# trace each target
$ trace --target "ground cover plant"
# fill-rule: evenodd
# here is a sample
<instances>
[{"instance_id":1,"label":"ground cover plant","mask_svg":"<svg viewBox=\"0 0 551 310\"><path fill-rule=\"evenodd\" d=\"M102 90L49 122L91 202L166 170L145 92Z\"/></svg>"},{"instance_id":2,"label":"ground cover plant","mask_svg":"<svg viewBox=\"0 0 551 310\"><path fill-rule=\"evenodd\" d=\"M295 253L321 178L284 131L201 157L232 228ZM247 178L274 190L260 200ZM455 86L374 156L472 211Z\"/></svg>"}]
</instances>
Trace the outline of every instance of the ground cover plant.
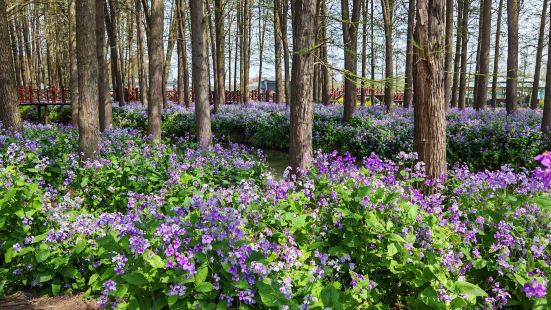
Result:
<instances>
[{"instance_id":1,"label":"ground cover plant","mask_svg":"<svg viewBox=\"0 0 551 310\"><path fill-rule=\"evenodd\" d=\"M447 145L448 163L466 163L475 170L498 169L505 165L515 168L525 167L530 168L535 167L533 157L551 148L551 142L543 136L540 129L541 115L535 110L519 110L515 115L508 115L504 109L488 110L478 112L471 109L461 111L452 109L447 115ZM395 159L397 154L401 151L411 152L413 148L413 110L399 109L388 115L382 107L358 108L350 123L342 124L342 105L314 105L313 147L328 152L338 150L342 153L349 152L360 159L375 153L384 158ZM212 117L213 132L218 135L257 147L287 150L289 138L289 108L282 104L262 103L255 103L250 105L223 105L217 114ZM180 106L173 106L164 113L162 120L163 131L172 136L180 136L195 130L194 111ZM147 114L141 105L131 105L123 108L115 109L115 121L118 125L143 130L147 129Z\"/></svg>"},{"instance_id":2,"label":"ground cover plant","mask_svg":"<svg viewBox=\"0 0 551 310\"><path fill-rule=\"evenodd\" d=\"M98 300L103 307L124 309L255 308L316 309L332 308L427 309L501 308L507 306L527 309L547 305L547 283L550 274L551 154L545 153L533 159L537 169L515 172L505 167L497 171L473 172L466 166L455 166L446 180L428 181L423 177L423 164L414 164L415 155L401 152L394 162L372 155L359 161L348 155L318 152L312 169L297 176L288 173L280 180L268 173L261 153L238 145L215 146L212 151L198 150L190 139L182 138L176 143L152 144L134 130L124 129L114 130L102 136L101 153L97 160L81 162L76 151L76 134L72 129L56 125L42 126L26 124L24 138L3 132L0 137L0 293L5 294L17 289L30 289L54 295L82 291ZM422 183L433 182L431 191L423 190Z\"/></svg>"}]
</instances>

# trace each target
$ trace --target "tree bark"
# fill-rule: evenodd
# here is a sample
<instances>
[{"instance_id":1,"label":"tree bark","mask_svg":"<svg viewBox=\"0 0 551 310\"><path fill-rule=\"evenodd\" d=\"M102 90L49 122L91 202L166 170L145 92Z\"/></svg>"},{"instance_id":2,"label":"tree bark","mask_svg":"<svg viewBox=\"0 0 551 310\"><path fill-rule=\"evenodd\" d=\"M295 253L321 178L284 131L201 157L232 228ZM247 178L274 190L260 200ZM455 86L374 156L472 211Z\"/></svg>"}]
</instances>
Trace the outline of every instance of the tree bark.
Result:
<instances>
[{"instance_id":1,"label":"tree bark","mask_svg":"<svg viewBox=\"0 0 551 310\"><path fill-rule=\"evenodd\" d=\"M250 58L250 31L251 13L250 0L243 0L242 5L242 27L241 54L241 59L240 63L241 67L241 81L240 85L241 95L241 103L245 104L249 104L249 97L248 84L249 80Z\"/></svg>"},{"instance_id":2,"label":"tree bark","mask_svg":"<svg viewBox=\"0 0 551 310\"><path fill-rule=\"evenodd\" d=\"M489 65L490 38L491 34L491 20L492 0L483 0L483 8L481 14L481 31L479 40L480 44L480 52L478 60L479 62L479 71L477 72L478 80L476 97L474 105L477 110L483 110L486 108L488 83Z\"/></svg>"},{"instance_id":3,"label":"tree bark","mask_svg":"<svg viewBox=\"0 0 551 310\"><path fill-rule=\"evenodd\" d=\"M210 119L209 96L207 87L208 83L208 66L207 61L208 57L206 37L206 25L207 21L204 15L203 1L189 0L191 16L192 55L192 74L195 97L195 111L196 133L198 143L201 148L210 148L212 143L211 123Z\"/></svg>"},{"instance_id":4,"label":"tree bark","mask_svg":"<svg viewBox=\"0 0 551 310\"><path fill-rule=\"evenodd\" d=\"M288 41L288 18L289 4L289 0L279 0L281 4L280 17L280 24L281 28L282 40L284 62L284 79L285 97L285 101L288 104L291 97L291 91L290 87L291 77L291 68L290 61L291 57L290 52Z\"/></svg>"},{"instance_id":5,"label":"tree bark","mask_svg":"<svg viewBox=\"0 0 551 310\"><path fill-rule=\"evenodd\" d=\"M499 65L500 51L501 26L503 6L503 0L499 0L497 17L496 32L495 44L494 51L494 61L493 68L492 83L492 87L491 104L492 108L495 108L497 104L497 85Z\"/></svg>"},{"instance_id":6,"label":"tree bark","mask_svg":"<svg viewBox=\"0 0 551 310\"><path fill-rule=\"evenodd\" d=\"M548 138L551 130L551 44L548 43L547 46L548 50L547 57L547 67L545 88L545 92L543 112L542 123L541 127L542 131ZM550 22L548 32L548 36L551 36L551 24Z\"/></svg>"},{"instance_id":7,"label":"tree bark","mask_svg":"<svg viewBox=\"0 0 551 310\"><path fill-rule=\"evenodd\" d=\"M11 54L11 47L7 43L10 39L7 12L7 8L5 0L0 0L0 42L4 42L0 46L0 54L4 56L0 58L0 122L3 127L15 132L21 132L23 131L21 119L15 82L14 67L11 57L7 56Z\"/></svg>"},{"instance_id":8,"label":"tree bark","mask_svg":"<svg viewBox=\"0 0 551 310\"><path fill-rule=\"evenodd\" d=\"M361 84L360 97L361 105L364 106L366 101L366 94L367 62L367 38L368 8L368 0L364 0L362 6L362 49L361 72Z\"/></svg>"},{"instance_id":9,"label":"tree bark","mask_svg":"<svg viewBox=\"0 0 551 310\"><path fill-rule=\"evenodd\" d=\"M452 63L453 49L452 51L453 43L453 36L454 0L446 0L446 27L445 31L446 39L445 37L446 42L445 51L446 49L444 71L445 69L444 92L444 97L445 103L447 108L450 103L451 99L451 91ZM481 1L487 1L483 0Z\"/></svg>"},{"instance_id":10,"label":"tree bark","mask_svg":"<svg viewBox=\"0 0 551 310\"><path fill-rule=\"evenodd\" d=\"M458 108L461 110L465 108L465 102L467 83L467 59L468 37L468 20L470 12L470 0L462 0L463 4L463 13L461 29L462 34L461 35L462 39L461 46L461 68L459 85L459 89Z\"/></svg>"},{"instance_id":11,"label":"tree bark","mask_svg":"<svg viewBox=\"0 0 551 310\"><path fill-rule=\"evenodd\" d=\"M142 13L141 2L140 0L136 0L136 16L137 42L139 65L139 83L140 87L139 89L140 93L140 97L142 105L148 106L147 82L145 68L145 56L144 41L142 31Z\"/></svg>"},{"instance_id":12,"label":"tree bark","mask_svg":"<svg viewBox=\"0 0 551 310\"><path fill-rule=\"evenodd\" d=\"M111 57L112 75L114 75L115 79L113 84L116 95L115 97L119 104L119 106L124 106L126 103L124 93L124 86L122 81L121 68L120 70L119 50L117 44L118 37L117 34L117 22L116 18L117 14L116 8L114 0L109 0L109 10L107 5L105 5L105 20L107 27L107 31L110 45Z\"/></svg>"},{"instance_id":13,"label":"tree bark","mask_svg":"<svg viewBox=\"0 0 551 310\"><path fill-rule=\"evenodd\" d=\"M506 95L506 106L507 114L511 114L515 112L516 108L517 88L518 64L518 0L507 0L508 40L507 74Z\"/></svg>"},{"instance_id":14,"label":"tree bark","mask_svg":"<svg viewBox=\"0 0 551 310\"><path fill-rule=\"evenodd\" d=\"M538 97L541 66L544 40L544 36L546 23L548 0L543 0L543 7L541 15L539 33L537 47L534 74L532 90L531 95L530 108L534 110L537 109L539 102Z\"/></svg>"},{"instance_id":15,"label":"tree bark","mask_svg":"<svg viewBox=\"0 0 551 310\"><path fill-rule=\"evenodd\" d=\"M403 101L404 108L408 108L412 105L413 101L413 41L413 35L415 23L415 16L416 4L415 0L408 0L408 22L407 31L406 54L405 83L404 84L404 103Z\"/></svg>"},{"instance_id":16,"label":"tree bark","mask_svg":"<svg viewBox=\"0 0 551 310\"><path fill-rule=\"evenodd\" d=\"M392 112L394 108L393 87L394 80L393 67L393 57L392 32L393 20L394 0L381 0L381 4L383 12L384 29L385 37L385 60L384 101L387 111L388 112Z\"/></svg>"},{"instance_id":17,"label":"tree bark","mask_svg":"<svg viewBox=\"0 0 551 310\"><path fill-rule=\"evenodd\" d=\"M323 43L321 47L322 61L322 69L323 83L321 93L322 91L322 101L324 105L328 105L331 103L330 98L330 79L328 59L327 34L327 4L326 0L321 0L321 5L320 12L322 20L321 29L322 41Z\"/></svg>"},{"instance_id":18,"label":"tree bark","mask_svg":"<svg viewBox=\"0 0 551 310\"><path fill-rule=\"evenodd\" d=\"M414 70L415 74L414 87L414 151L418 153L420 161L424 162L426 174L432 178L437 178L447 173L446 150L446 120L445 115L446 107L444 95L445 75L444 69L445 57L445 19L444 15L445 7L445 0L418 0L415 32L414 36L416 44L414 48Z\"/></svg>"},{"instance_id":19,"label":"tree bark","mask_svg":"<svg viewBox=\"0 0 551 310\"><path fill-rule=\"evenodd\" d=\"M280 15L279 13L281 9L281 0L274 0L274 30L275 66L275 94L274 103L280 103L284 102L284 87L282 73L281 50L282 52L282 39Z\"/></svg>"},{"instance_id":20,"label":"tree bark","mask_svg":"<svg viewBox=\"0 0 551 310\"><path fill-rule=\"evenodd\" d=\"M173 54L177 39L177 33L178 29L177 20L178 19L171 15L170 24L168 38L168 42L167 46L166 57L164 57L163 65L162 86L162 103L163 109L168 109L168 104L167 87L169 70Z\"/></svg>"},{"instance_id":21,"label":"tree bark","mask_svg":"<svg viewBox=\"0 0 551 310\"><path fill-rule=\"evenodd\" d=\"M98 89L98 66L96 50L89 47L96 44L96 0L78 0L76 6L76 25L78 77L79 93L79 148L84 159L91 159L98 157L99 145Z\"/></svg>"},{"instance_id":22,"label":"tree bark","mask_svg":"<svg viewBox=\"0 0 551 310\"><path fill-rule=\"evenodd\" d=\"M215 26L216 48L216 71L215 75L216 75L217 84L215 102L215 107L217 108L221 105L225 104L226 99L225 98L226 81L225 80L225 12L226 0L215 0Z\"/></svg>"},{"instance_id":23,"label":"tree bark","mask_svg":"<svg viewBox=\"0 0 551 310\"><path fill-rule=\"evenodd\" d=\"M457 107L459 88L459 73L460 67L461 51L462 33L461 29L463 13L463 9L464 5L461 3L464 1L459 1L458 5L457 22L457 29L455 50L454 61L453 78L451 96L451 101L450 106L453 108Z\"/></svg>"},{"instance_id":24,"label":"tree bark","mask_svg":"<svg viewBox=\"0 0 551 310\"><path fill-rule=\"evenodd\" d=\"M352 0L352 12L350 12L349 4L349 0L341 0L342 26L343 32L344 54L344 105L343 122L348 123L351 119L355 109L357 98L357 56L358 51L357 43L358 29L362 0Z\"/></svg>"},{"instance_id":25,"label":"tree bark","mask_svg":"<svg viewBox=\"0 0 551 310\"><path fill-rule=\"evenodd\" d=\"M69 22L69 50L70 64L69 62L70 70L70 79L69 84L70 90L71 112L71 122L74 128L78 129L79 119L78 121L79 109L79 96L78 75L78 71L76 51L77 47L76 38L76 26L75 5L75 1L70 1L68 18Z\"/></svg>"},{"instance_id":26,"label":"tree bark","mask_svg":"<svg viewBox=\"0 0 551 310\"><path fill-rule=\"evenodd\" d=\"M161 105L163 102L163 65L164 61L163 40L164 16L164 0L152 0L151 5L150 17L149 36L148 44L149 46L149 89L148 116L148 133L154 141L159 141L161 138Z\"/></svg>"},{"instance_id":27,"label":"tree bark","mask_svg":"<svg viewBox=\"0 0 551 310\"><path fill-rule=\"evenodd\" d=\"M293 62L292 71L293 89L290 102L291 109L290 122L290 166L297 171L302 170L306 170L310 167L313 155L312 146L312 122L313 124L312 84L314 61L313 52L316 30L312 21L315 17L316 7L316 0L294 0L292 10L293 42Z\"/></svg>"},{"instance_id":28,"label":"tree bark","mask_svg":"<svg viewBox=\"0 0 551 310\"><path fill-rule=\"evenodd\" d=\"M96 50L98 65L98 92L99 114L99 125L102 132L110 128L112 124L112 114L111 103L108 97L107 82L107 75L108 69L106 57L106 48L105 50L106 42L104 16L104 10L105 2L101 0L96 2Z\"/></svg>"}]
</instances>

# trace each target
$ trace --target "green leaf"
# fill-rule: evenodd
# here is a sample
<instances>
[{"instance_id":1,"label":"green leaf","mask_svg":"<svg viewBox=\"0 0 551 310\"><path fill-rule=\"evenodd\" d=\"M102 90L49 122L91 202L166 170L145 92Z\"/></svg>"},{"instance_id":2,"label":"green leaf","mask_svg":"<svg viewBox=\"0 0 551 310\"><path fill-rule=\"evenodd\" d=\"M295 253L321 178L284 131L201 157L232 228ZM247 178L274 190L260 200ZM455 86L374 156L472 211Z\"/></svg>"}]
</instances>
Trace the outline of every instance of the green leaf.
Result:
<instances>
[{"instance_id":1,"label":"green leaf","mask_svg":"<svg viewBox=\"0 0 551 310\"><path fill-rule=\"evenodd\" d=\"M263 282L257 282L256 285L263 304L269 307L279 307L285 303L285 297L274 284L270 285Z\"/></svg>"},{"instance_id":2,"label":"green leaf","mask_svg":"<svg viewBox=\"0 0 551 310\"><path fill-rule=\"evenodd\" d=\"M143 254L144 260L145 260L154 268L160 269L164 269L166 265L161 257L154 253L150 250L148 250Z\"/></svg>"},{"instance_id":3,"label":"green leaf","mask_svg":"<svg viewBox=\"0 0 551 310\"><path fill-rule=\"evenodd\" d=\"M52 293L54 296L58 296L60 294L61 290L61 285L60 283L56 281L56 282L51 284L52 292Z\"/></svg>"},{"instance_id":4,"label":"green leaf","mask_svg":"<svg viewBox=\"0 0 551 310\"><path fill-rule=\"evenodd\" d=\"M209 282L202 282L204 283L197 284L195 287L195 291L203 293L206 293L211 291L214 289L213 285Z\"/></svg>"},{"instance_id":5,"label":"green leaf","mask_svg":"<svg viewBox=\"0 0 551 310\"><path fill-rule=\"evenodd\" d=\"M198 284L205 282L206 279L208 275L208 265L205 263L198 269L196 274L195 277L195 283Z\"/></svg>"},{"instance_id":6,"label":"green leaf","mask_svg":"<svg viewBox=\"0 0 551 310\"><path fill-rule=\"evenodd\" d=\"M38 275L38 279L40 283L43 283L48 281L52 279L52 274L49 272L43 272Z\"/></svg>"},{"instance_id":7,"label":"green leaf","mask_svg":"<svg viewBox=\"0 0 551 310\"><path fill-rule=\"evenodd\" d=\"M458 281L454 284L456 289L459 293L463 293L471 297L484 297L488 294L477 285L464 281Z\"/></svg>"},{"instance_id":8,"label":"green leaf","mask_svg":"<svg viewBox=\"0 0 551 310\"><path fill-rule=\"evenodd\" d=\"M394 243L391 243L387 245L387 252L390 257L391 257L398 253L398 251Z\"/></svg>"},{"instance_id":9,"label":"green leaf","mask_svg":"<svg viewBox=\"0 0 551 310\"><path fill-rule=\"evenodd\" d=\"M329 307L336 310L340 309L344 309L339 299L339 291L334 287L335 286L331 284L322 289L321 294L321 298L324 305L324 306Z\"/></svg>"},{"instance_id":10,"label":"green leaf","mask_svg":"<svg viewBox=\"0 0 551 310\"><path fill-rule=\"evenodd\" d=\"M122 278L128 282L130 284L138 286L144 285L148 283L147 279L145 278L143 274L137 271L134 271L130 273L122 276Z\"/></svg>"},{"instance_id":11,"label":"green leaf","mask_svg":"<svg viewBox=\"0 0 551 310\"><path fill-rule=\"evenodd\" d=\"M42 250L40 249L35 252L35 258L38 264L46 260L50 255L50 251L48 250Z\"/></svg>"}]
</instances>

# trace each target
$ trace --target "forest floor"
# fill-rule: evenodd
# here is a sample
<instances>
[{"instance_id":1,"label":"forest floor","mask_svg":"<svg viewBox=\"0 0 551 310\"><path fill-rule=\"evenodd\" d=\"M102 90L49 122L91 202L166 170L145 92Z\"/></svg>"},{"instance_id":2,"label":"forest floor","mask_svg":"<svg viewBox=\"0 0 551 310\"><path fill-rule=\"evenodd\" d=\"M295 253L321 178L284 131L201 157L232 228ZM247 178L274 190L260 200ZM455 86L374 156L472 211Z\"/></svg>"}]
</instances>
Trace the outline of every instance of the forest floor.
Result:
<instances>
[{"instance_id":1,"label":"forest floor","mask_svg":"<svg viewBox=\"0 0 551 310\"><path fill-rule=\"evenodd\" d=\"M99 309L98 305L93 301L85 302L82 294L73 296L43 297L38 297L30 293L18 292L0 300L0 310L95 310Z\"/></svg>"}]
</instances>

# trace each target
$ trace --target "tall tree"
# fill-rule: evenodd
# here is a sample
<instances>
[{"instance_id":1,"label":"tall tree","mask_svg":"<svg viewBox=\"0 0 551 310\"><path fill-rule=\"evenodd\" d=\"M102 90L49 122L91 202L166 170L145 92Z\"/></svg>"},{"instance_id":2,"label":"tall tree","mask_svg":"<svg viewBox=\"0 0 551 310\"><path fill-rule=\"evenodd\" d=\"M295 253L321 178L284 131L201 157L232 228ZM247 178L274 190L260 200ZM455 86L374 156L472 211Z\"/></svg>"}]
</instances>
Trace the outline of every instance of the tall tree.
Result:
<instances>
[{"instance_id":1,"label":"tall tree","mask_svg":"<svg viewBox=\"0 0 551 310\"><path fill-rule=\"evenodd\" d=\"M79 148L85 159L96 158L99 150L98 84L98 66L96 49L89 47L96 44L96 0L80 0L76 2L76 30L78 75L79 95Z\"/></svg>"},{"instance_id":2,"label":"tall tree","mask_svg":"<svg viewBox=\"0 0 551 310\"><path fill-rule=\"evenodd\" d=\"M324 105L330 105L330 76L328 60L327 32L327 19L328 21L327 12L327 0L320 0L320 13L321 23L320 27L321 35L321 40L322 44L320 48L321 48L322 75L323 79L322 91L322 101Z\"/></svg>"},{"instance_id":3,"label":"tall tree","mask_svg":"<svg viewBox=\"0 0 551 310\"><path fill-rule=\"evenodd\" d=\"M463 5L461 1L459 1L458 6L457 21L457 25L455 51L454 59L453 78L451 96L451 101L450 106L453 108L457 107L458 96L459 88L459 75L460 65L461 51L462 33L461 29L463 12Z\"/></svg>"},{"instance_id":4,"label":"tall tree","mask_svg":"<svg viewBox=\"0 0 551 310\"><path fill-rule=\"evenodd\" d=\"M177 0L178 20L178 43L177 47L178 59L178 103L180 104L184 103L186 107L190 107L189 92L189 72L187 62L187 51L186 28L186 15L184 7L185 4L185 0Z\"/></svg>"},{"instance_id":5,"label":"tall tree","mask_svg":"<svg viewBox=\"0 0 551 310\"><path fill-rule=\"evenodd\" d=\"M313 155L312 142L313 104L312 105L313 93L311 88L314 70L314 46L316 31L313 21L315 17L316 7L316 0L294 0L292 4L293 51L292 73L293 89L290 102L291 109L290 122L290 166L297 170L307 170L311 164Z\"/></svg>"},{"instance_id":6,"label":"tall tree","mask_svg":"<svg viewBox=\"0 0 551 310\"><path fill-rule=\"evenodd\" d=\"M414 151L418 153L420 161L424 162L427 175L433 178L437 178L447 173L446 150L446 120L445 115L446 105L444 95L445 74L444 70L445 56L444 50L445 44L445 0L418 0L415 32L414 63L414 90L415 94L414 101Z\"/></svg>"},{"instance_id":7,"label":"tall tree","mask_svg":"<svg viewBox=\"0 0 551 310\"><path fill-rule=\"evenodd\" d=\"M413 100L413 41L413 35L415 23L415 16L416 4L415 0L408 0L408 18L406 50L406 64L405 73L404 96L404 102L403 104L405 108L409 108L412 104Z\"/></svg>"},{"instance_id":8,"label":"tall tree","mask_svg":"<svg viewBox=\"0 0 551 310\"><path fill-rule=\"evenodd\" d=\"M487 100L488 77L489 71L489 54L490 46L491 24L491 20L492 0L483 0L482 10L480 14L481 18L480 22L481 24L479 38L480 48L478 58L477 87L477 91L474 105L477 110L485 109Z\"/></svg>"},{"instance_id":9,"label":"tall tree","mask_svg":"<svg viewBox=\"0 0 551 310\"><path fill-rule=\"evenodd\" d=\"M290 83L291 79L290 64L291 55L288 41L288 18L289 4L289 0L279 0L281 5L280 8L280 23L282 38L282 42L284 62L284 80L285 96L285 100L288 104L291 97Z\"/></svg>"},{"instance_id":10,"label":"tall tree","mask_svg":"<svg viewBox=\"0 0 551 310\"><path fill-rule=\"evenodd\" d=\"M124 106L126 103L125 101L123 79L121 74L120 63L119 57L120 58L118 46L118 37L117 33L118 29L117 24L117 8L114 0L109 0L109 5L105 7L105 22L107 26L107 30L109 41L110 47L111 65L113 80L113 88L115 92L116 96L116 100L118 101L120 106Z\"/></svg>"},{"instance_id":11,"label":"tall tree","mask_svg":"<svg viewBox=\"0 0 551 310\"><path fill-rule=\"evenodd\" d=\"M497 91L498 73L499 67L500 49L501 29L501 25L503 6L503 0L499 0L498 7L496 29L496 34L494 50L494 58L492 80L492 85L491 104L492 108L495 108L497 104Z\"/></svg>"},{"instance_id":12,"label":"tall tree","mask_svg":"<svg viewBox=\"0 0 551 310\"><path fill-rule=\"evenodd\" d=\"M547 12L548 0L543 0L543 7L540 20L540 24L536 55L535 64L533 83L531 96L530 107L532 109L537 109L539 101L538 99L539 87L540 75L542 59L545 29Z\"/></svg>"},{"instance_id":13,"label":"tall tree","mask_svg":"<svg viewBox=\"0 0 551 310\"><path fill-rule=\"evenodd\" d=\"M551 44L548 43L547 46L548 50L547 57L547 67L545 87L545 92L543 112L542 123L541 128L543 133L548 137L551 130ZM549 25L548 34L551 38L551 22Z\"/></svg>"},{"instance_id":14,"label":"tall tree","mask_svg":"<svg viewBox=\"0 0 551 310\"><path fill-rule=\"evenodd\" d=\"M241 103L249 103L249 96L248 85L249 81L250 59L250 40L251 32L250 34L251 14L251 0L242 0L242 34L240 44L241 42L241 58L240 65L241 79L240 83L241 95Z\"/></svg>"},{"instance_id":15,"label":"tall tree","mask_svg":"<svg viewBox=\"0 0 551 310\"><path fill-rule=\"evenodd\" d=\"M145 57L144 39L142 33L142 11L141 0L136 0L136 12L137 46L138 50L139 78L139 89L141 102L143 106L148 106L148 102L147 83L145 65Z\"/></svg>"},{"instance_id":16,"label":"tall tree","mask_svg":"<svg viewBox=\"0 0 551 310\"><path fill-rule=\"evenodd\" d=\"M199 145L203 148L211 148L212 139L209 102L209 95L207 87L208 83L208 75L209 71L207 62L208 58L206 35L207 21L204 15L204 10L203 1L189 0L191 19L192 55L192 71L193 85L195 97L195 112L196 134Z\"/></svg>"},{"instance_id":17,"label":"tall tree","mask_svg":"<svg viewBox=\"0 0 551 310\"><path fill-rule=\"evenodd\" d=\"M451 90L452 64L452 58L453 54L452 50L453 46L453 32L454 4L454 0L446 0L446 26L445 30L446 40L445 52L446 50L445 59L445 63L444 68L445 72L444 89L444 98L446 106L447 107L451 100Z\"/></svg>"},{"instance_id":18,"label":"tall tree","mask_svg":"<svg viewBox=\"0 0 551 310\"><path fill-rule=\"evenodd\" d=\"M70 90L71 112L71 123L74 128L78 128L79 120L78 121L79 111L79 97L78 74L77 55L76 48L77 50L76 33L76 7L75 0L71 0L69 6L69 12L68 16L69 26L69 55L70 77L69 86Z\"/></svg>"},{"instance_id":19,"label":"tall tree","mask_svg":"<svg viewBox=\"0 0 551 310\"><path fill-rule=\"evenodd\" d=\"M463 13L461 29L462 34L461 35L462 39L461 46L461 64L459 86L458 109L465 109L465 101L467 86L467 54L469 34L468 29L468 21L471 9L471 5L470 0L462 0L463 8Z\"/></svg>"},{"instance_id":20,"label":"tall tree","mask_svg":"<svg viewBox=\"0 0 551 310\"><path fill-rule=\"evenodd\" d=\"M381 4L383 13L384 28L385 38L385 59L384 100L387 112L391 112L394 108L393 87L394 82L393 65L393 44L392 39L394 4L394 0L381 0Z\"/></svg>"},{"instance_id":21,"label":"tall tree","mask_svg":"<svg viewBox=\"0 0 551 310\"><path fill-rule=\"evenodd\" d=\"M357 98L357 74L358 32L359 20L361 12L362 0L352 0L352 10L350 13L350 5L349 0L341 0L342 26L344 49L344 107L343 122L349 122L351 119L355 109Z\"/></svg>"},{"instance_id":22,"label":"tall tree","mask_svg":"<svg viewBox=\"0 0 551 310\"><path fill-rule=\"evenodd\" d=\"M517 88L518 66L518 13L518 0L507 0L507 13L508 35L507 73L506 96L506 109L508 114L512 114L516 110Z\"/></svg>"},{"instance_id":23,"label":"tall tree","mask_svg":"<svg viewBox=\"0 0 551 310\"><path fill-rule=\"evenodd\" d=\"M149 85L148 120L148 134L155 140L161 140L161 105L163 102L163 61L164 57L163 44L164 14L164 0L151 0L151 6L149 32L148 48L149 52Z\"/></svg>"},{"instance_id":24,"label":"tall tree","mask_svg":"<svg viewBox=\"0 0 551 310\"><path fill-rule=\"evenodd\" d=\"M282 39L280 15L279 13L281 9L281 0L274 0L274 47L275 51L274 55L275 59L275 95L274 102L278 103L282 103L284 100L284 87L282 73L282 64L281 60L282 48Z\"/></svg>"},{"instance_id":25,"label":"tall tree","mask_svg":"<svg viewBox=\"0 0 551 310\"><path fill-rule=\"evenodd\" d=\"M22 125L17 96L14 71L15 69L11 57L7 56L11 54L11 46L6 42L10 42L9 28L7 16L7 9L5 0L0 0L0 42L4 42L0 46L0 54L4 56L0 58L0 121L4 127L16 132L22 132Z\"/></svg>"},{"instance_id":26,"label":"tall tree","mask_svg":"<svg viewBox=\"0 0 551 310\"><path fill-rule=\"evenodd\" d=\"M368 13L368 0L363 0L362 6L362 47L361 70L361 88L360 99L362 107L365 103L366 99L366 88L367 66L367 39L368 35L367 31L368 19L369 14ZM326 1L321 1L324 2Z\"/></svg>"},{"instance_id":27,"label":"tall tree","mask_svg":"<svg viewBox=\"0 0 551 310\"><path fill-rule=\"evenodd\" d=\"M99 120L100 130L104 131L110 128L112 123L112 107L108 96L107 73L108 71L106 55L106 38L105 34L104 11L105 2L101 0L96 2L96 49L98 64L98 92L99 114Z\"/></svg>"},{"instance_id":28,"label":"tall tree","mask_svg":"<svg viewBox=\"0 0 551 310\"><path fill-rule=\"evenodd\" d=\"M224 104L226 100L225 97L225 12L226 0L215 0L215 14L216 58L216 70L215 74L217 82L217 85L215 101L215 106L216 108L220 105Z\"/></svg>"}]
</instances>

